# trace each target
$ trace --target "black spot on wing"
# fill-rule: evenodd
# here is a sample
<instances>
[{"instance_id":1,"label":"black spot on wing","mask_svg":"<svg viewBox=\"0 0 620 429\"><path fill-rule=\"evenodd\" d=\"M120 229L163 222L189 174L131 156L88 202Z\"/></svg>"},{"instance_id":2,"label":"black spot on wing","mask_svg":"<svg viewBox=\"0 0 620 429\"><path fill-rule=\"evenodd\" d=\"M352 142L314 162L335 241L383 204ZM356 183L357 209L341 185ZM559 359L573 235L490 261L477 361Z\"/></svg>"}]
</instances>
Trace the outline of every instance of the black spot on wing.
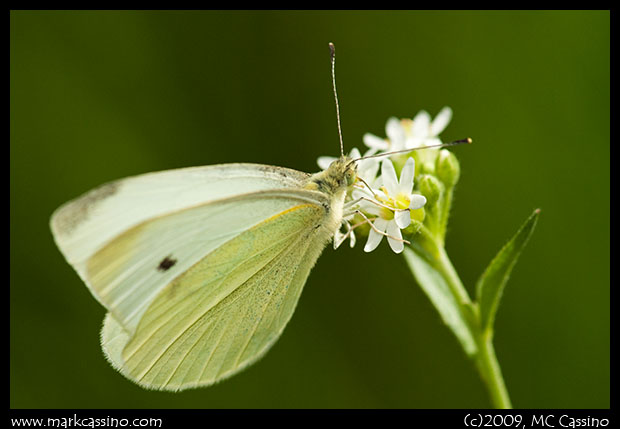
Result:
<instances>
[{"instance_id":1,"label":"black spot on wing","mask_svg":"<svg viewBox=\"0 0 620 429\"><path fill-rule=\"evenodd\" d=\"M172 258L170 254L164 258L159 264L157 268L158 272L159 271L165 272L166 271L176 264L177 260Z\"/></svg>"}]
</instances>

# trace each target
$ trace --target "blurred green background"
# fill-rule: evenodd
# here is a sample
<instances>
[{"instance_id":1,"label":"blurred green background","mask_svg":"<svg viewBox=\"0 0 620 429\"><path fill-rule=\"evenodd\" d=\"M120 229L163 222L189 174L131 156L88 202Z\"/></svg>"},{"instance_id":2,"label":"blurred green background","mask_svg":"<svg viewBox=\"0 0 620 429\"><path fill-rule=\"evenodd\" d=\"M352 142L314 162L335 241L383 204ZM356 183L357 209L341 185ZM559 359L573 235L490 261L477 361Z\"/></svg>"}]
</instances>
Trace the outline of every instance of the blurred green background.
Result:
<instances>
[{"instance_id":1,"label":"blurred green background","mask_svg":"<svg viewBox=\"0 0 620 429\"><path fill-rule=\"evenodd\" d=\"M392 253L385 242L370 255L357 248L326 249L310 276L294 316L280 340L262 360L239 375L215 386L176 394L141 390L110 367L99 349L99 329L105 313L55 247L47 222L54 208L101 183L135 174L181 167L243 161L279 165L313 173L317 156L339 154L327 42L334 41L337 49L337 74L345 148L362 147L363 132L383 135L388 116L412 117L422 108L434 115L446 104L454 109L453 121L442 135L444 141L472 136L474 145L454 148L462 167L446 246L470 293L480 272L535 207L543 209L538 226L512 274L497 317L495 348L515 407L609 407L610 373L610 15L608 11L536 12L177 11L145 12L11 11L10 21L10 269L10 348L11 406L18 408L257 408L262 407L397 408L490 407L490 402L474 368L409 273L402 257Z\"/></svg>"}]
</instances>

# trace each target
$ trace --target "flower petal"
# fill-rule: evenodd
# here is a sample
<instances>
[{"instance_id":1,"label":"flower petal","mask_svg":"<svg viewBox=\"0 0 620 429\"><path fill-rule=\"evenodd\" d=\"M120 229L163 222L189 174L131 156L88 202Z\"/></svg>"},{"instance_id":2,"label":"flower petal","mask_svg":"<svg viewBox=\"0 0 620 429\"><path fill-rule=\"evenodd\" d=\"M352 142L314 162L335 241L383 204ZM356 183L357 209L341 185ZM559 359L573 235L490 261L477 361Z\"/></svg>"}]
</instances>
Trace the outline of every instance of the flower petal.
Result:
<instances>
[{"instance_id":1,"label":"flower petal","mask_svg":"<svg viewBox=\"0 0 620 429\"><path fill-rule=\"evenodd\" d=\"M398 193L398 182L393 164L390 159L383 159L381 166L381 175L383 183L388 192L391 197L395 197Z\"/></svg>"},{"instance_id":2,"label":"flower petal","mask_svg":"<svg viewBox=\"0 0 620 429\"><path fill-rule=\"evenodd\" d=\"M358 161L357 176L368 183L371 187L376 178L380 162L380 159L374 158Z\"/></svg>"},{"instance_id":3,"label":"flower petal","mask_svg":"<svg viewBox=\"0 0 620 429\"><path fill-rule=\"evenodd\" d=\"M408 227L411 221L410 212L409 210L398 210L394 212L394 220L397 225L400 229L403 229Z\"/></svg>"},{"instance_id":4,"label":"flower petal","mask_svg":"<svg viewBox=\"0 0 620 429\"><path fill-rule=\"evenodd\" d=\"M370 191L364 186L365 187L361 189L359 188L354 188L351 194L351 201L353 201L363 197L372 199L374 197L371 191ZM358 202L357 206L361 209L366 204L371 204L366 201L362 200L362 201ZM347 202L349 202L348 199Z\"/></svg>"},{"instance_id":5,"label":"flower petal","mask_svg":"<svg viewBox=\"0 0 620 429\"><path fill-rule=\"evenodd\" d=\"M382 212L382 208L376 204L374 204L367 200L362 200L359 204L360 210L368 214L370 214L376 216L380 216ZM374 199L372 195L366 195L362 195L368 198L375 200Z\"/></svg>"},{"instance_id":6,"label":"flower petal","mask_svg":"<svg viewBox=\"0 0 620 429\"><path fill-rule=\"evenodd\" d=\"M378 232L373 228L371 228L369 234L367 242L364 248L364 252L370 252L374 250L380 243L384 235ZM388 221L383 219L379 218L374 221L374 225L379 231L384 232L388 225Z\"/></svg>"},{"instance_id":7,"label":"flower petal","mask_svg":"<svg viewBox=\"0 0 620 429\"><path fill-rule=\"evenodd\" d=\"M424 139L429 135L431 120L429 113L423 110L414 117L413 122L411 126L411 135L414 137L418 137Z\"/></svg>"},{"instance_id":8,"label":"flower petal","mask_svg":"<svg viewBox=\"0 0 620 429\"><path fill-rule=\"evenodd\" d=\"M423 146L425 142L425 138L411 136L406 139L405 144L405 149L414 149Z\"/></svg>"},{"instance_id":9,"label":"flower petal","mask_svg":"<svg viewBox=\"0 0 620 429\"><path fill-rule=\"evenodd\" d=\"M346 234L341 232L341 230L337 230L334 235L333 239L334 249L337 249L345 240ZM350 247L352 248L355 246L356 240L355 234L349 223L345 221L345 225L347 230L348 236L350 243Z\"/></svg>"},{"instance_id":10,"label":"flower petal","mask_svg":"<svg viewBox=\"0 0 620 429\"><path fill-rule=\"evenodd\" d=\"M372 149L379 150L386 150L389 148L389 144L386 140L372 134L366 133L363 137L363 141L365 145Z\"/></svg>"},{"instance_id":11,"label":"flower petal","mask_svg":"<svg viewBox=\"0 0 620 429\"><path fill-rule=\"evenodd\" d=\"M344 234L339 230L338 230L334 233L333 240L333 245L334 249L338 249L338 248L343 242L344 241L343 238L345 234Z\"/></svg>"},{"instance_id":12,"label":"flower petal","mask_svg":"<svg viewBox=\"0 0 620 429\"><path fill-rule=\"evenodd\" d=\"M393 238L394 237L402 240L402 234L400 229L395 222L389 222L387 226L387 234L393 237L386 237L390 246L392 250L396 253L401 253L404 249L404 245L403 241L397 240Z\"/></svg>"},{"instance_id":13,"label":"flower petal","mask_svg":"<svg viewBox=\"0 0 620 429\"><path fill-rule=\"evenodd\" d=\"M412 193L413 187L414 176L415 170L415 161L411 156L406 162L401 171L398 189L398 193L404 193L408 195Z\"/></svg>"},{"instance_id":14,"label":"flower petal","mask_svg":"<svg viewBox=\"0 0 620 429\"><path fill-rule=\"evenodd\" d=\"M353 248L355 246L356 242L356 237L354 231L350 231L350 247Z\"/></svg>"},{"instance_id":15,"label":"flower petal","mask_svg":"<svg viewBox=\"0 0 620 429\"><path fill-rule=\"evenodd\" d=\"M450 121L452 117L452 112L451 108L446 106L440 111L433 121L430 127L430 136L437 136L446 128Z\"/></svg>"},{"instance_id":16,"label":"flower petal","mask_svg":"<svg viewBox=\"0 0 620 429\"><path fill-rule=\"evenodd\" d=\"M421 208L425 205L427 201L425 197L422 195L416 194L412 194L411 197L409 208L413 210Z\"/></svg>"},{"instance_id":17,"label":"flower petal","mask_svg":"<svg viewBox=\"0 0 620 429\"><path fill-rule=\"evenodd\" d=\"M406 136L405 131L402 126L400 120L394 117L388 119L386 126L386 133L391 143L390 150L399 150L404 148L404 144Z\"/></svg>"},{"instance_id":18,"label":"flower petal","mask_svg":"<svg viewBox=\"0 0 620 429\"><path fill-rule=\"evenodd\" d=\"M375 154L378 150L374 148L369 148L364 154L363 156L365 157L370 156ZM386 144L388 143L384 140L382 141L386 142Z\"/></svg>"},{"instance_id":19,"label":"flower petal","mask_svg":"<svg viewBox=\"0 0 620 429\"><path fill-rule=\"evenodd\" d=\"M353 159L360 158L361 156L361 154L359 150L355 147L350 151L349 156L349 157Z\"/></svg>"},{"instance_id":20,"label":"flower petal","mask_svg":"<svg viewBox=\"0 0 620 429\"><path fill-rule=\"evenodd\" d=\"M321 156L317 158L317 163L320 168L324 170L328 168L331 163L337 159L337 158L329 156Z\"/></svg>"},{"instance_id":21,"label":"flower petal","mask_svg":"<svg viewBox=\"0 0 620 429\"><path fill-rule=\"evenodd\" d=\"M442 144L442 142L439 138L435 137L434 137L426 139L423 143L423 146L437 146ZM428 149L431 151L435 151L440 149L434 148L436 149Z\"/></svg>"}]
</instances>

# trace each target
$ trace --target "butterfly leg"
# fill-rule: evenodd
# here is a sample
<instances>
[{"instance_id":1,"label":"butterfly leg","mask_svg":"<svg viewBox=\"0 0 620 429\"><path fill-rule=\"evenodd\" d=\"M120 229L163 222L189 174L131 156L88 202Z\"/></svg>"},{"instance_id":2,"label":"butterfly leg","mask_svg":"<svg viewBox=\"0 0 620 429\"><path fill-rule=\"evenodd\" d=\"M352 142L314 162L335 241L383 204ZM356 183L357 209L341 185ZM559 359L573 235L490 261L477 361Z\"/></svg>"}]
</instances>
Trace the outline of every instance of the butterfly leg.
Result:
<instances>
[{"instance_id":1,"label":"butterfly leg","mask_svg":"<svg viewBox=\"0 0 620 429\"><path fill-rule=\"evenodd\" d=\"M344 204L345 215L346 217L346 213L352 214L356 213L354 212L356 211L346 212L347 209L349 209L357 204L364 199L364 197L360 197L356 199L348 202Z\"/></svg>"},{"instance_id":2,"label":"butterfly leg","mask_svg":"<svg viewBox=\"0 0 620 429\"><path fill-rule=\"evenodd\" d=\"M378 201L365 197L360 197L356 199L345 204L344 209L348 209L363 200L374 204L380 207L388 209L392 211L409 211L409 208L403 209L396 209L383 204ZM345 212L344 217L359 213L359 210L355 209L348 212Z\"/></svg>"},{"instance_id":3,"label":"butterfly leg","mask_svg":"<svg viewBox=\"0 0 620 429\"><path fill-rule=\"evenodd\" d=\"M364 220L352 226L347 219L343 219L343 224L347 229L347 233L343 234L338 231L334 237L334 249L337 249L350 235L351 239L351 247L354 247L355 243L355 238L354 229L371 221L367 218ZM350 213L352 215L358 212L354 211Z\"/></svg>"},{"instance_id":4,"label":"butterfly leg","mask_svg":"<svg viewBox=\"0 0 620 429\"><path fill-rule=\"evenodd\" d=\"M358 224L356 225L358 226L364 223L368 223L374 231L386 237L394 239L394 240L403 242L406 244L411 244L410 242L404 239L396 237L390 235L385 232L378 230L371 221L375 219L368 219L361 211L357 210L356 213L362 216L365 220L365 221Z\"/></svg>"},{"instance_id":5,"label":"butterfly leg","mask_svg":"<svg viewBox=\"0 0 620 429\"><path fill-rule=\"evenodd\" d=\"M352 230L358 225L352 227L348 221L343 219L343 225L347 228L347 232L344 234L342 234L339 229L334 235L334 249L337 249L350 235L351 239L351 247L354 247L355 243L355 235Z\"/></svg>"}]
</instances>

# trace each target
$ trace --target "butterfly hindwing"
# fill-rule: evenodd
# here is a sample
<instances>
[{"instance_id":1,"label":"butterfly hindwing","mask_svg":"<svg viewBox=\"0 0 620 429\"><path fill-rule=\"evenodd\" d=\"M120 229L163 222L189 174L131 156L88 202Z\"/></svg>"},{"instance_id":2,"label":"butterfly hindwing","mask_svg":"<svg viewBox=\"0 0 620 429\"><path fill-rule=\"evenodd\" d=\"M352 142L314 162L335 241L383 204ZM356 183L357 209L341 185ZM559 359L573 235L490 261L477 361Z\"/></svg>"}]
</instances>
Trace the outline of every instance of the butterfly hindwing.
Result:
<instances>
[{"instance_id":1,"label":"butterfly hindwing","mask_svg":"<svg viewBox=\"0 0 620 429\"><path fill-rule=\"evenodd\" d=\"M147 307L163 288L211 252L215 252L223 245L268 218L298 205L300 201L278 191L264 191L204 204L160 217L143 223L127 231L95 253L87 262L86 271L91 287L104 305L127 331L133 332Z\"/></svg>"},{"instance_id":2,"label":"butterfly hindwing","mask_svg":"<svg viewBox=\"0 0 620 429\"><path fill-rule=\"evenodd\" d=\"M148 388L175 390L211 384L235 373L262 356L280 335L293 312L306 279L322 248L317 252L318 229L326 214L324 206L315 202L298 203L296 205L266 219L220 246L166 285L148 306L133 334L124 329L114 316L108 315L102 331L102 345L112 363L129 378Z\"/></svg>"}]
</instances>

